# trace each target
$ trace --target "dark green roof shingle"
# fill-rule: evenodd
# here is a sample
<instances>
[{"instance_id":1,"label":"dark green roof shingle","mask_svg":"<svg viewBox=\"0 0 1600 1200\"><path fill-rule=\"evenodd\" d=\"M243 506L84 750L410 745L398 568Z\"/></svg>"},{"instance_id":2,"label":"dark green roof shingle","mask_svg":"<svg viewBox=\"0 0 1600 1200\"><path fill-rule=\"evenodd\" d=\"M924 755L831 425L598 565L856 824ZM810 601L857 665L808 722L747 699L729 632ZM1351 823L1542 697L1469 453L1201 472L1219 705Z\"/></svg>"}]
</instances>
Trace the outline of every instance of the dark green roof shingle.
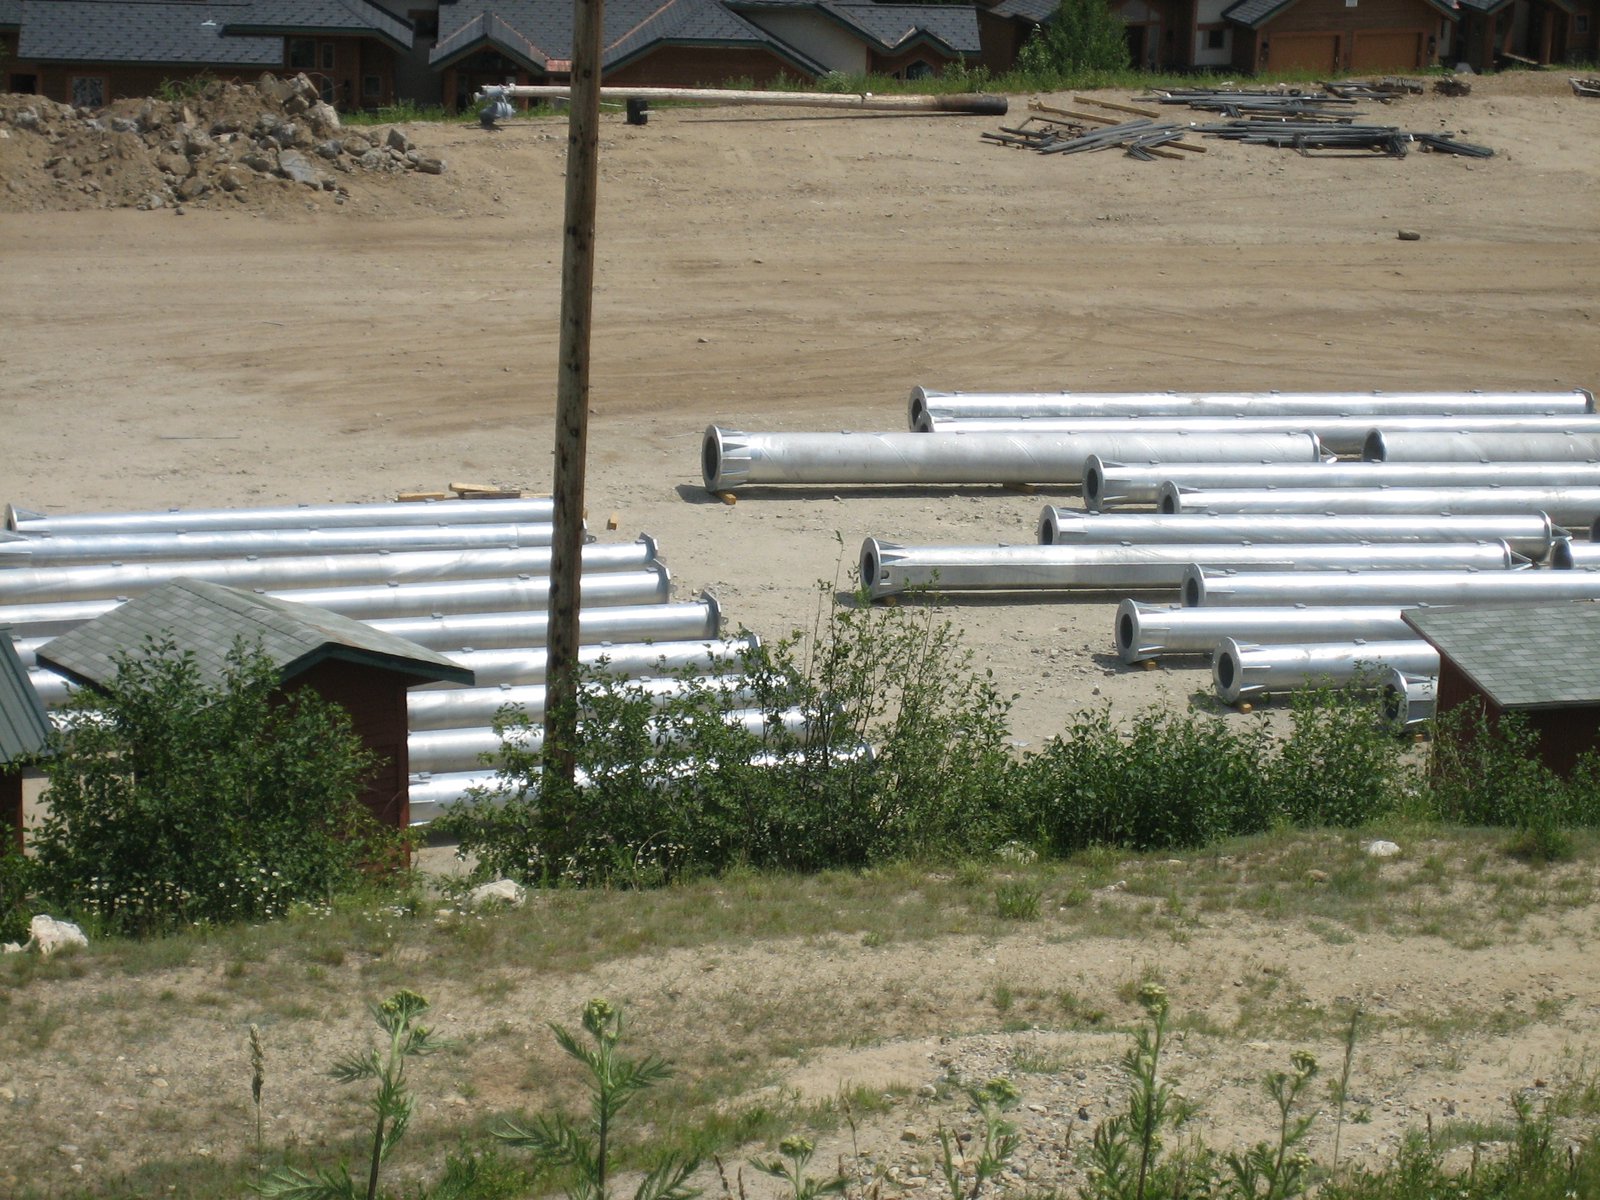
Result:
<instances>
[{"instance_id":1,"label":"dark green roof shingle","mask_svg":"<svg viewBox=\"0 0 1600 1200\"><path fill-rule=\"evenodd\" d=\"M1600 705L1600 604L1588 601L1574 601L1548 605L1469 607L1407 610L1404 619L1498 705L1510 709Z\"/></svg>"}]
</instances>

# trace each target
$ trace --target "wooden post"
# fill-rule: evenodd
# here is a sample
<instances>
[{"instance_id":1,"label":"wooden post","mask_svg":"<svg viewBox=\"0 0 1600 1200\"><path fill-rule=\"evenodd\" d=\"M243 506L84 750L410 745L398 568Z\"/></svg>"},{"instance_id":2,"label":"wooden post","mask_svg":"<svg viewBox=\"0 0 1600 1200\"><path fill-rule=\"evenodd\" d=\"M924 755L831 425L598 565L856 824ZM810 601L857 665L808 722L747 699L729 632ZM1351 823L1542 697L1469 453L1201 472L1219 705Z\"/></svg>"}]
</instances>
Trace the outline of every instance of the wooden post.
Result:
<instances>
[{"instance_id":1,"label":"wooden post","mask_svg":"<svg viewBox=\"0 0 1600 1200\"><path fill-rule=\"evenodd\" d=\"M575 777L578 636L589 389L589 370L597 190L603 0L574 0L571 88L566 174L561 316L553 493L554 508L548 625L544 770L547 784L569 789Z\"/></svg>"}]
</instances>

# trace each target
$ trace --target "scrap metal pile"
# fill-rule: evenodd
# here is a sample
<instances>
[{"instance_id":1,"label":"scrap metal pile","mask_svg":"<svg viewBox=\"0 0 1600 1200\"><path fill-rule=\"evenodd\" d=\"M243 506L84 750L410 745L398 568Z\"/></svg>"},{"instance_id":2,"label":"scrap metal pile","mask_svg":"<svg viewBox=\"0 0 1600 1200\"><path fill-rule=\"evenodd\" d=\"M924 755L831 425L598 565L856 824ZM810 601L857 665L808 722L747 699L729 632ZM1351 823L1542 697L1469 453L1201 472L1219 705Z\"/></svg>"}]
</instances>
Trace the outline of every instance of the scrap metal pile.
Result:
<instances>
[{"instance_id":1,"label":"scrap metal pile","mask_svg":"<svg viewBox=\"0 0 1600 1200\"><path fill-rule=\"evenodd\" d=\"M875 599L924 590L948 600L972 593L1010 593L1019 598L1125 591L1114 620L1117 652L1129 664L1175 655L1208 657L1218 697L1233 704L1271 693L1325 685L1385 687L1397 727L1429 715L1438 658L1401 615L1405 609L1434 605L1495 605L1600 599L1600 421L1591 392L1286 393L947 393L918 388L909 397L909 432L761 434L708 428L700 456L706 487L731 502L737 489L769 485L1081 485L1084 510L1045 506L1032 543L917 546L869 535L860 553L860 582Z\"/></svg>"},{"instance_id":2,"label":"scrap metal pile","mask_svg":"<svg viewBox=\"0 0 1600 1200\"><path fill-rule=\"evenodd\" d=\"M1455 134L1406 130L1399 126L1359 123L1353 106L1361 99L1391 104L1398 96L1422 91L1420 86L1401 80L1325 83L1323 93L1292 89L1254 90L1227 88L1156 89L1136 99L1141 105L1181 106L1230 118L1214 124L1160 122L1158 109L1076 97L1070 110L1031 101L1029 117L1020 125L981 135L987 141L1046 154L1075 153L1115 148L1139 159L1182 158L1173 150L1203 151L1205 147L1182 140L1189 134L1260 145L1294 149L1303 155L1404 157L1412 145L1428 151L1478 158L1492 157L1492 148L1458 140ZM1133 119L1105 116L1102 109L1130 115Z\"/></svg>"}]
</instances>

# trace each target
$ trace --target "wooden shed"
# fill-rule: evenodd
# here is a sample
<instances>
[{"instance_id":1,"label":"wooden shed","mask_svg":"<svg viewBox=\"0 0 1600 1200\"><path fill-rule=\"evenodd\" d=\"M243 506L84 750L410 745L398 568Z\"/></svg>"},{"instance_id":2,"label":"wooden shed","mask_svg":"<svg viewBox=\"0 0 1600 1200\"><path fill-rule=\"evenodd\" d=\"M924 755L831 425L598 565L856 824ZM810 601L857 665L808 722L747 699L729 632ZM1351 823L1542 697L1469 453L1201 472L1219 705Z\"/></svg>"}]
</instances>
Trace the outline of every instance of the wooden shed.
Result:
<instances>
[{"instance_id":1,"label":"wooden shed","mask_svg":"<svg viewBox=\"0 0 1600 1200\"><path fill-rule=\"evenodd\" d=\"M473 683L473 672L430 650L330 611L192 579L178 579L120 606L93 621L47 643L38 653L39 663L82 685L101 689L116 676L118 656L138 653L151 642L171 642L181 652L191 654L203 681L221 680L236 642L259 647L276 668L284 691L307 687L349 713L357 736L379 762L360 799L384 825L403 830L409 823L406 690L429 682Z\"/></svg>"},{"instance_id":2,"label":"wooden shed","mask_svg":"<svg viewBox=\"0 0 1600 1200\"><path fill-rule=\"evenodd\" d=\"M23 844L23 802L22 765L46 749L51 727L44 708L14 648L8 630L0 629L0 836L21 849Z\"/></svg>"},{"instance_id":3,"label":"wooden shed","mask_svg":"<svg viewBox=\"0 0 1600 1200\"><path fill-rule=\"evenodd\" d=\"M1324 75L1340 72L1416 71L1434 64L1458 14L1448 0L1241 0L1226 10L1223 17L1234 26L1233 66L1247 72L1302 70Z\"/></svg>"},{"instance_id":4,"label":"wooden shed","mask_svg":"<svg viewBox=\"0 0 1600 1200\"><path fill-rule=\"evenodd\" d=\"M1566 775L1583 753L1600 748L1600 605L1586 600L1549 605L1418 609L1405 612L1404 621L1439 651L1441 663L1436 696L1437 712L1442 715L1465 705L1480 704L1492 724L1508 712L1519 712L1539 739L1540 758L1556 772Z\"/></svg>"}]
</instances>

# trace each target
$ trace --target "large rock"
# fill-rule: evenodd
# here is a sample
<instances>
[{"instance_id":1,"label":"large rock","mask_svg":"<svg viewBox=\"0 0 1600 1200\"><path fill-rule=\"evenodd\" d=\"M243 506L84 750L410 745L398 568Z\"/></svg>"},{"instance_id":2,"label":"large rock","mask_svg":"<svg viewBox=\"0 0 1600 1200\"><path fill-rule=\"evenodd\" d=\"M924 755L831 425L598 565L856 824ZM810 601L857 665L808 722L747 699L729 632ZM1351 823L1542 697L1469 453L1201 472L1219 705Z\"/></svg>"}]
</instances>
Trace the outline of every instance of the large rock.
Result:
<instances>
[{"instance_id":1,"label":"large rock","mask_svg":"<svg viewBox=\"0 0 1600 1200\"><path fill-rule=\"evenodd\" d=\"M468 901L475 908L491 905L517 907L524 902L525 894L523 888L514 881L507 879L501 879L476 886L468 895Z\"/></svg>"},{"instance_id":2,"label":"large rock","mask_svg":"<svg viewBox=\"0 0 1600 1200\"><path fill-rule=\"evenodd\" d=\"M285 149L279 153L278 172L281 176L299 183L317 187L321 187L321 175L301 151Z\"/></svg>"},{"instance_id":3,"label":"large rock","mask_svg":"<svg viewBox=\"0 0 1600 1200\"><path fill-rule=\"evenodd\" d=\"M44 956L48 956L62 949L70 947L87 947L89 942L78 926L70 922L60 921L47 915L40 914L33 917L30 923L30 938L29 945L36 949Z\"/></svg>"},{"instance_id":4,"label":"large rock","mask_svg":"<svg viewBox=\"0 0 1600 1200\"><path fill-rule=\"evenodd\" d=\"M180 152L168 151L157 157L157 168L180 179L187 178L193 171L193 165L187 157Z\"/></svg>"},{"instance_id":5,"label":"large rock","mask_svg":"<svg viewBox=\"0 0 1600 1200\"><path fill-rule=\"evenodd\" d=\"M411 144L405 134L397 128L391 127L388 131L384 143L390 148L403 154L411 148Z\"/></svg>"}]
</instances>

